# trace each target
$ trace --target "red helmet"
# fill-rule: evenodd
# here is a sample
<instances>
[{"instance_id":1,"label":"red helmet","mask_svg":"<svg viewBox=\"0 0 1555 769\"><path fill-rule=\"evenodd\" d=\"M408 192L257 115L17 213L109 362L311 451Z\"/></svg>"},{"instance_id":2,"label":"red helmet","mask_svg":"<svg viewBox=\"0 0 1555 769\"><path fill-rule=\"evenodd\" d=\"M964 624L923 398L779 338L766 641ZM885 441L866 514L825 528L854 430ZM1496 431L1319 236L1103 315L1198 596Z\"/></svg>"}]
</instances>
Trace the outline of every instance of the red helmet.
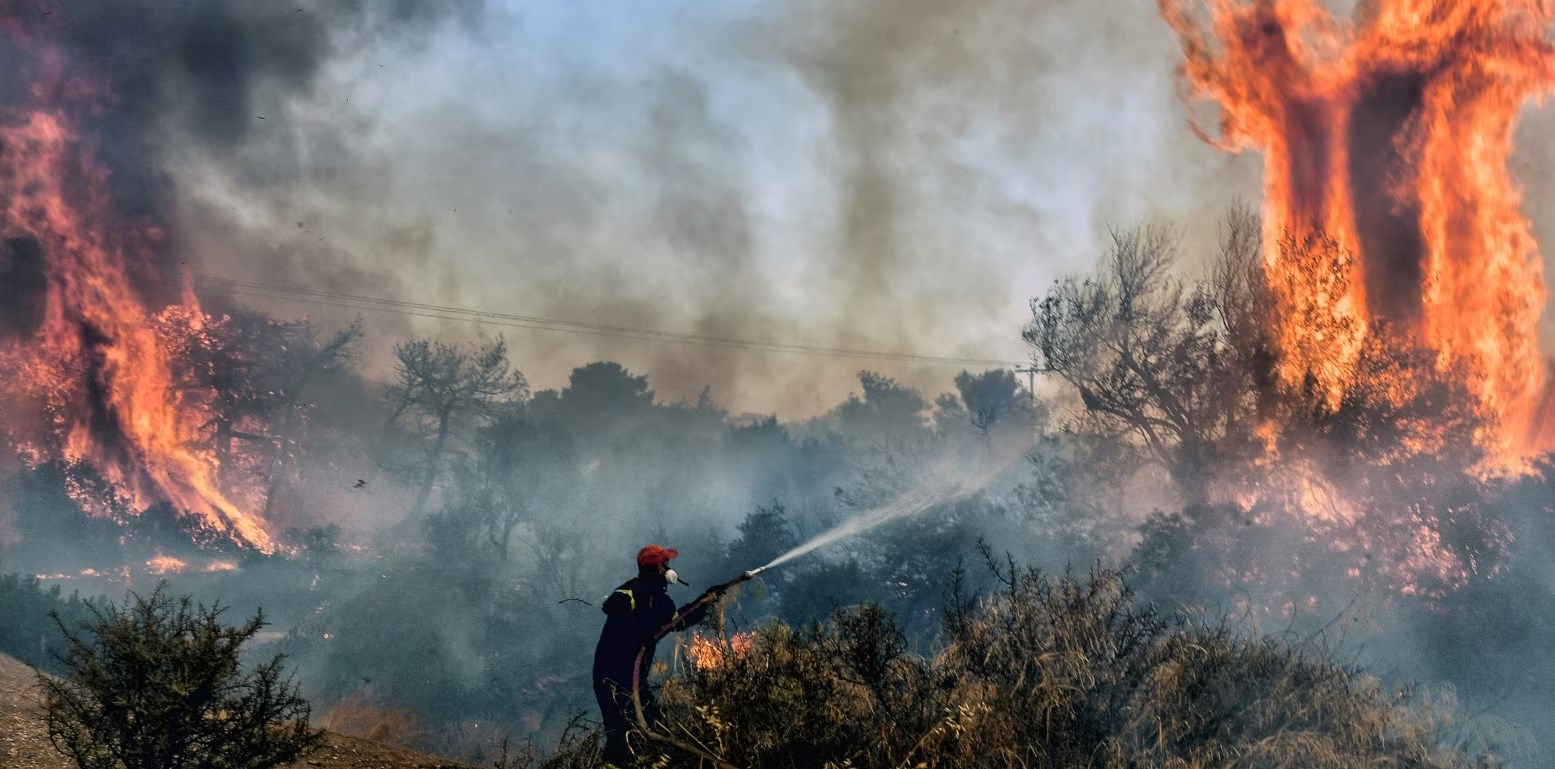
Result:
<instances>
[{"instance_id":1,"label":"red helmet","mask_svg":"<svg viewBox=\"0 0 1555 769\"><path fill-rule=\"evenodd\" d=\"M640 570L655 569L678 556L678 551L670 548L664 548L655 544L650 544L637 552L636 561Z\"/></svg>"}]
</instances>

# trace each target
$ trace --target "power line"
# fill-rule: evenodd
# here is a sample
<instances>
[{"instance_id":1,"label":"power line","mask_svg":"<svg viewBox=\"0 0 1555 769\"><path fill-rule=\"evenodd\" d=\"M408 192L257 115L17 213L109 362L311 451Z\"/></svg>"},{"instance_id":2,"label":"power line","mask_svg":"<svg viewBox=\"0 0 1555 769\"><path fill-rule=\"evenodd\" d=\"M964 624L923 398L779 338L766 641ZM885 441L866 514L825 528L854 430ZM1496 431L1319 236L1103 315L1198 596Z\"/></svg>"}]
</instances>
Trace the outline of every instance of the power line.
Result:
<instances>
[{"instance_id":1,"label":"power line","mask_svg":"<svg viewBox=\"0 0 1555 769\"><path fill-rule=\"evenodd\" d=\"M1008 367L1016 365L1003 360L852 349L762 340L692 334L499 312L265 283L206 275L194 274L190 278L198 283L220 287L235 295L346 309L443 320L464 321L504 327L677 344L709 346L783 353L942 365Z\"/></svg>"}]
</instances>

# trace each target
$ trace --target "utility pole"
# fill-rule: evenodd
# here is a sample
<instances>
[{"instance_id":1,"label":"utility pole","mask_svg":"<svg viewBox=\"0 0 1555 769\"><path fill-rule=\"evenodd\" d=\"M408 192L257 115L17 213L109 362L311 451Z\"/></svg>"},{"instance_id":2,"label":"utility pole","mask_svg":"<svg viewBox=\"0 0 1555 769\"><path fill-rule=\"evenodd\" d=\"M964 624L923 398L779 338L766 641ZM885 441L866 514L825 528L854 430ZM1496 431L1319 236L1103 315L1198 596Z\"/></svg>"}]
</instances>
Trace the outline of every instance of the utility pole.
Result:
<instances>
[{"instance_id":1,"label":"utility pole","mask_svg":"<svg viewBox=\"0 0 1555 769\"><path fill-rule=\"evenodd\" d=\"M1049 369L1039 369L1033 364L1027 368L1018 368L1014 369L1014 373L1027 375L1028 381L1028 395L1031 407L1035 410L1035 395L1034 384L1035 376L1040 373L1047 373Z\"/></svg>"}]
</instances>

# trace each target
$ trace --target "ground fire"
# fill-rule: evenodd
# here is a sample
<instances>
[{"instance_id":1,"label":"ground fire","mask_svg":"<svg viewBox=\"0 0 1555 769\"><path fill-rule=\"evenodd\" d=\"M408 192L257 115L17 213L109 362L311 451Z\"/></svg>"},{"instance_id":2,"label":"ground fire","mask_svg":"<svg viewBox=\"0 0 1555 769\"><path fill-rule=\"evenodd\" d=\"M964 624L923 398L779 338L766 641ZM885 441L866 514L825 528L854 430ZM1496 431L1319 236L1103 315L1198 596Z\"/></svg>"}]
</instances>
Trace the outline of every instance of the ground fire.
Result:
<instances>
[{"instance_id":1,"label":"ground fire","mask_svg":"<svg viewBox=\"0 0 1555 769\"><path fill-rule=\"evenodd\" d=\"M1161 0L1162 13L1180 38L1186 55L1183 72L1190 95L1220 108L1218 130L1198 127L1202 137L1227 150L1261 150L1265 159L1264 221L1268 266L1280 316L1281 374L1291 380L1313 375L1333 393L1352 375L1363 336L1381 325L1435 349L1441 365L1471 366L1474 393L1493 421L1481 444L1505 461L1555 446L1547 364L1538 347L1537 323L1545 301L1542 261L1508 164L1520 110L1555 86L1555 46L1550 43L1551 7L1537 0L1389 0L1362 4L1354 23L1339 21L1317 0L1260 0L1256 2ZM1320 231L1353 257L1343 277L1323 273L1328 264L1305 264L1283 257L1285 238Z\"/></svg>"},{"instance_id":2,"label":"ground fire","mask_svg":"<svg viewBox=\"0 0 1555 769\"><path fill-rule=\"evenodd\" d=\"M726 639L719 637L695 633L690 637L686 650L687 658L696 669L703 671L719 669L727 666L731 660L740 658L748 654L754 642L754 636L748 632L739 632Z\"/></svg>"}]
</instances>

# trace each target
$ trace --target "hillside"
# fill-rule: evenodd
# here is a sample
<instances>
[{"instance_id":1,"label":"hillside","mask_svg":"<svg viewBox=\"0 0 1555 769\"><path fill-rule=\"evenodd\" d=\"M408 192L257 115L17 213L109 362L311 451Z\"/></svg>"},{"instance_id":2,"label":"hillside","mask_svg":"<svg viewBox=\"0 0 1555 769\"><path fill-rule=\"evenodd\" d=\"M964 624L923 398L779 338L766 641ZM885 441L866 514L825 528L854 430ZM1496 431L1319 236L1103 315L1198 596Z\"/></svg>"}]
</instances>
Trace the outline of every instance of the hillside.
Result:
<instances>
[{"instance_id":1,"label":"hillside","mask_svg":"<svg viewBox=\"0 0 1555 769\"><path fill-rule=\"evenodd\" d=\"M72 769L72 762L54 751L49 744L44 723L39 713L34 685L35 669L0 653L0 767L7 769ZM323 748L295 765L299 769L469 769L465 765L334 733L327 733Z\"/></svg>"}]
</instances>

